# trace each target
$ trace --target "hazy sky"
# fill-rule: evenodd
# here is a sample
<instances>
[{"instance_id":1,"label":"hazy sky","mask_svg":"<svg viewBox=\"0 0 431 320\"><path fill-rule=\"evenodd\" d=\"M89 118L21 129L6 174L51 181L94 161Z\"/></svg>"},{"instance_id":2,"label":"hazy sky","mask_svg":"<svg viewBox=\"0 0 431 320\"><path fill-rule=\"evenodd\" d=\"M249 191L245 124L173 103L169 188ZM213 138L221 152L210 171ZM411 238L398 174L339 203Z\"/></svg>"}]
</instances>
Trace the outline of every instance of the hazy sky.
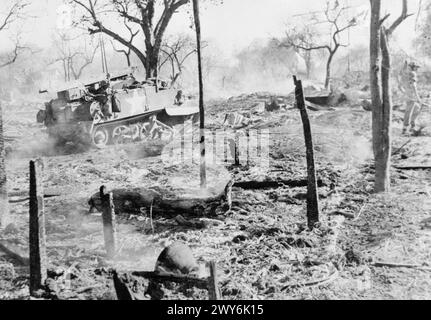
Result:
<instances>
[{"instance_id":1,"label":"hazy sky","mask_svg":"<svg viewBox=\"0 0 431 320\"><path fill-rule=\"evenodd\" d=\"M254 39L259 39L282 35L285 23L291 20L293 15L322 9L327 1L324 0L224 0L222 5L215 6L211 5L203 5L201 13L203 36L216 42L228 56L247 45ZM57 19L57 12L62 5L63 0L32 0L32 8L39 17L29 22L25 28L28 32L26 38L30 41L37 43L42 46L49 45L52 34L56 27ZM411 17L408 22L404 23L397 32L397 37L401 40L401 44L407 48L414 32L415 17ZM190 20L186 13L181 13L176 15L169 28L169 32L190 32ZM354 30L351 39L352 44L366 44L368 40L368 22ZM384 11L392 14L392 20L401 12L401 0L382 0L385 7ZM349 0L349 5L367 10L369 6L369 0ZM410 6L410 12L416 12L420 0L409 0ZM5 44L5 36L0 36L0 42Z\"/></svg>"}]
</instances>

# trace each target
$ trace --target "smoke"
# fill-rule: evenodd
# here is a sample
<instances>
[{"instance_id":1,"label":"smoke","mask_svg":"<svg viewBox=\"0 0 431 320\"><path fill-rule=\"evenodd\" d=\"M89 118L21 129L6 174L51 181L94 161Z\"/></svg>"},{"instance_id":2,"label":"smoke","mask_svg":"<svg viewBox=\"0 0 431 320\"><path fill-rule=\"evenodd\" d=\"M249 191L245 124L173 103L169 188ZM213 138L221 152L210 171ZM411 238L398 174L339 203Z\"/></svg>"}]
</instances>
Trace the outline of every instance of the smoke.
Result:
<instances>
[{"instance_id":1,"label":"smoke","mask_svg":"<svg viewBox=\"0 0 431 320\"><path fill-rule=\"evenodd\" d=\"M325 159L332 164L345 169L358 167L368 162L373 157L372 144L371 138L362 132L371 132L370 123L370 114L362 111L356 112L353 110L346 110L342 111L335 111L321 115L311 121L316 158ZM301 153L305 154L303 131L302 125L300 124L289 124L289 126L282 127L281 130L289 141L280 146L280 152L286 155L290 153Z\"/></svg>"}]
</instances>

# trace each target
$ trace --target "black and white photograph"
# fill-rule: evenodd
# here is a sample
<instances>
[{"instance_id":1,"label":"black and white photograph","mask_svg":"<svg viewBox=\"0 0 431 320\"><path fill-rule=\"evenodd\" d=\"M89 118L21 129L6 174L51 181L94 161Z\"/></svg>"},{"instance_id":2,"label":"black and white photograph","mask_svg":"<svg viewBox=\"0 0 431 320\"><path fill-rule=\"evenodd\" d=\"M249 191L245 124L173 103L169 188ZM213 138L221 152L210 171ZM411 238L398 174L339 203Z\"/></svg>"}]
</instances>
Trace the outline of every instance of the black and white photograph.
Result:
<instances>
[{"instance_id":1,"label":"black and white photograph","mask_svg":"<svg viewBox=\"0 0 431 320\"><path fill-rule=\"evenodd\" d=\"M143 316L155 308L159 315L151 319L221 318L225 316L267 318L272 307L265 303L289 301L358 301L431 300L431 0L0 0L0 304L7 301L136 300L150 304Z\"/></svg>"}]
</instances>

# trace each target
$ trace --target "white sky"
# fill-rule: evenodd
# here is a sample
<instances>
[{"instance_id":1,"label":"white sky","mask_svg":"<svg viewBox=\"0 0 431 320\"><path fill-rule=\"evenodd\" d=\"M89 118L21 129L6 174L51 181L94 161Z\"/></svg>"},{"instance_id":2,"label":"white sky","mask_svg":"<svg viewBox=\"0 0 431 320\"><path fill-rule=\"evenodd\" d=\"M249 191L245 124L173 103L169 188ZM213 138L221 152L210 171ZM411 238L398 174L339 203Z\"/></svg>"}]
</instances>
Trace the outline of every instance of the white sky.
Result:
<instances>
[{"instance_id":1,"label":"white sky","mask_svg":"<svg viewBox=\"0 0 431 320\"><path fill-rule=\"evenodd\" d=\"M222 5L202 5L201 19L203 36L216 42L222 51L228 56L245 47L255 39L259 39L282 35L285 23L289 21L293 15L311 11L320 10L325 6L326 0L224 0ZM56 27L57 11L62 4L64 0L32 0L32 9L37 18L28 22L24 29L27 31L26 40L44 46L49 46L52 34ZM397 31L396 37L400 40L401 44L407 51L414 32L415 17L410 17ZM191 21L185 12L176 15L169 28L169 33L180 32L190 32ZM351 41L352 45L368 43L368 21L363 26L355 29L352 33ZM384 12L391 13L392 20L396 18L401 10L401 0L383 0ZM347 0L351 6L358 6L364 9L369 9L369 0ZM417 11L419 0L409 0L409 11L413 13ZM1 47L5 47L6 39L4 35L0 37ZM1 0L6 2L9 0Z\"/></svg>"}]
</instances>

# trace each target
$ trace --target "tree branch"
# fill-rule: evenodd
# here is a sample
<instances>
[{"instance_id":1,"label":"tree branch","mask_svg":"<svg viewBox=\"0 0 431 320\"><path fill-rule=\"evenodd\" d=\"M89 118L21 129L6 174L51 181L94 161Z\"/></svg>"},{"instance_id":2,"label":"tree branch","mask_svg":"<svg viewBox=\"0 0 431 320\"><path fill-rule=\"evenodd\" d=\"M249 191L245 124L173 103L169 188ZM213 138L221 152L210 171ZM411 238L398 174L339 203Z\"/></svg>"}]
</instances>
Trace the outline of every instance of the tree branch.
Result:
<instances>
[{"instance_id":1,"label":"tree branch","mask_svg":"<svg viewBox=\"0 0 431 320\"><path fill-rule=\"evenodd\" d=\"M17 39L15 45L15 47L12 53L12 56L9 56L6 62L0 64L0 69L12 64L17 60L19 53L19 51L26 48L27 47L20 46L19 41L19 39Z\"/></svg>"},{"instance_id":2,"label":"tree branch","mask_svg":"<svg viewBox=\"0 0 431 320\"><path fill-rule=\"evenodd\" d=\"M393 34L393 33L400 24L409 17L413 15L414 14L408 14L408 7L407 0L402 0L403 2L403 7L401 15L399 16L397 20L395 20L393 24L386 30L386 35L389 36Z\"/></svg>"},{"instance_id":3,"label":"tree branch","mask_svg":"<svg viewBox=\"0 0 431 320\"><path fill-rule=\"evenodd\" d=\"M3 20L0 24L0 31L1 31L8 28L11 24L18 20L23 18L22 14L24 10L30 4L26 1L22 0L16 0L11 7L7 11Z\"/></svg>"}]
</instances>

